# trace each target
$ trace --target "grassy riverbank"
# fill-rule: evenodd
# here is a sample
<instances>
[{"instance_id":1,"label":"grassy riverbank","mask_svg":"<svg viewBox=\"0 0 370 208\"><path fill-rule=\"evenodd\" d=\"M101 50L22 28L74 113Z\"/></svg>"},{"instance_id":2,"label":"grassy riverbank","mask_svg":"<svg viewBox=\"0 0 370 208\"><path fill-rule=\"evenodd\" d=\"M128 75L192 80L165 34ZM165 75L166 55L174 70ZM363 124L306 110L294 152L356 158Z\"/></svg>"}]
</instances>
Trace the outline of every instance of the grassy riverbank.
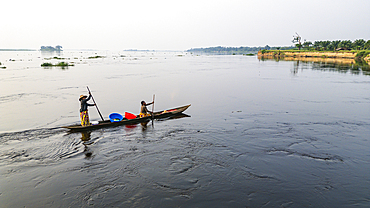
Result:
<instances>
[{"instance_id":1,"label":"grassy riverbank","mask_svg":"<svg viewBox=\"0 0 370 208\"><path fill-rule=\"evenodd\" d=\"M309 57L318 58L333 58L350 59L355 60L361 62L365 62L369 64L370 66L370 50L359 50L337 51L323 51L301 50L261 50L257 53L259 57L274 58L290 57L303 58Z\"/></svg>"}]
</instances>

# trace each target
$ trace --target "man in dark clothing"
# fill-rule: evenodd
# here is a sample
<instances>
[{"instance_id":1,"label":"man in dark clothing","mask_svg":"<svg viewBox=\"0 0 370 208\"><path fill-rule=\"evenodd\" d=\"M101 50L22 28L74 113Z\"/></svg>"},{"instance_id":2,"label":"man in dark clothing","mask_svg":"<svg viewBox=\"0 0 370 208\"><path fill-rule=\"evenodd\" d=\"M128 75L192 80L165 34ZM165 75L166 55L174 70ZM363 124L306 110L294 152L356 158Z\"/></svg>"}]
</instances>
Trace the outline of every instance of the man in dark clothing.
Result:
<instances>
[{"instance_id":1,"label":"man in dark clothing","mask_svg":"<svg viewBox=\"0 0 370 208\"><path fill-rule=\"evenodd\" d=\"M89 92L89 97L88 97L85 95L81 95L79 99L80 103L81 103L80 114L81 122L81 126L86 126L90 125L88 111L88 106L95 106L95 104L90 104L86 102L89 101L91 97L91 95Z\"/></svg>"}]
</instances>

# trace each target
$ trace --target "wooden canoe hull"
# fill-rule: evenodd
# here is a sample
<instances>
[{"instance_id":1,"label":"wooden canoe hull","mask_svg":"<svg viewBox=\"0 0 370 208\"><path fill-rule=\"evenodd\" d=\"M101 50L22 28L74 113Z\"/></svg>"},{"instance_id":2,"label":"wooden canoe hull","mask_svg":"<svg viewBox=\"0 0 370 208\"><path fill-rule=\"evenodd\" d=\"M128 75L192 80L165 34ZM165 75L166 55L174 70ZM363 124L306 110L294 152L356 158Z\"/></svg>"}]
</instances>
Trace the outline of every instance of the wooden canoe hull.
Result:
<instances>
[{"instance_id":1,"label":"wooden canoe hull","mask_svg":"<svg viewBox=\"0 0 370 208\"><path fill-rule=\"evenodd\" d=\"M149 122L153 118L150 116L141 118L138 116L137 118L133 119L128 119L124 118L122 121L118 122L111 122L110 120L100 121L97 125L81 126L80 124L76 125L64 126L61 128L66 128L72 131L86 131L98 129L103 128L119 126L124 125L130 125ZM154 119L160 119L167 118L180 114L192 105L188 104L190 105L187 105L175 108L162 111L154 112Z\"/></svg>"}]
</instances>

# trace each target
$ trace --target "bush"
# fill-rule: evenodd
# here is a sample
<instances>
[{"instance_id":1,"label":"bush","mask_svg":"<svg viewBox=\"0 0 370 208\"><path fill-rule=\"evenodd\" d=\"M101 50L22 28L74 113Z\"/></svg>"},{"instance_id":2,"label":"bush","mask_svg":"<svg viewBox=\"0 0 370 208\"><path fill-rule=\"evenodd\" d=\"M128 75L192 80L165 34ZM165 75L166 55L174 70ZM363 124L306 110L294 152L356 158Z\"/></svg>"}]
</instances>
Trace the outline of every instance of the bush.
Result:
<instances>
[{"instance_id":1,"label":"bush","mask_svg":"<svg viewBox=\"0 0 370 208\"><path fill-rule=\"evenodd\" d=\"M369 53L370 55L370 51L366 50L362 50L364 51L361 51L356 54L356 58L363 58L367 56Z\"/></svg>"},{"instance_id":2,"label":"bush","mask_svg":"<svg viewBox=\"0 0 370 208\"><path fill-rule=\"evenodd\" d=\"M96 55L98 56L88 57L88 59L93 59L102 58L106 58L104 56L100 56Z\"/></svg>"},{"instance_id":3,"label":"bush","mask_svg":"<svg viewBox=\"0 0 370 208\"><path fill-rule=\"evenodd\" d=\"M58 62L60 63L56 64L56 66L65 67L65 66L69 66L68 63L62 62Z\"/></svg>"},{"instance_id":4,"label":"bush","mask_svg":"<svg viewBox=\"0 0 370 208\"><path fill-rule=\"evenodd\" d=\"M43 67L50 67L54 65L51 63L44 63L40 65Z\"/></svg>"},{"instance_id":5,"label":"bush","mask_svg":"<svg viewBox=\"0 0 370 208\"><path fill-rule=\"evenodd\" d=\"M63 67L74 66L74 64L70 64L66 62L59 62L58 64L54 65L51 63L44 63L40 66L45 67L52 67L54 66L59 67Z\"/></svg>"}]
</instances>

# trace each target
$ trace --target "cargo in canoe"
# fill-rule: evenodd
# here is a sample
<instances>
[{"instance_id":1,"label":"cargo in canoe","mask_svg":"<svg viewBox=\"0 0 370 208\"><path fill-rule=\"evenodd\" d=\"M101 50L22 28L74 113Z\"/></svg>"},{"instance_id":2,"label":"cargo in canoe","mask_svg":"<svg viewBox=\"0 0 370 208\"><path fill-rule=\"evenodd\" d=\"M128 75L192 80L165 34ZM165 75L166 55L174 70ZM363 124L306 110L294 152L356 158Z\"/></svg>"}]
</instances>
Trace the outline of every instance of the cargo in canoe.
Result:
<instances>
[{"instance_id":1,"label":"cargo in canoe","mask_svg":"<svg viewBox=\"0 0 370 208\"><path fill-rule=\"evenodd\" d=\"M117 122L112 122L109 120L101 121L100 120L98 124L86 126L81 126L80 124L67 126L63 126L62 128L66 128L71 130L74 131L82 131L91 130L108 127L112 127L124 125L131 125L140 123L144 123L148 122L154 118L154 119L158 119L169 118L177 115L180 114L192 105L189 104L184 106L166 110L155 112L154 113L154 117L150 116L140 118L138 114L136 118L132 119L123 118L121 121Z\"/></svg>"}]
</instances>

